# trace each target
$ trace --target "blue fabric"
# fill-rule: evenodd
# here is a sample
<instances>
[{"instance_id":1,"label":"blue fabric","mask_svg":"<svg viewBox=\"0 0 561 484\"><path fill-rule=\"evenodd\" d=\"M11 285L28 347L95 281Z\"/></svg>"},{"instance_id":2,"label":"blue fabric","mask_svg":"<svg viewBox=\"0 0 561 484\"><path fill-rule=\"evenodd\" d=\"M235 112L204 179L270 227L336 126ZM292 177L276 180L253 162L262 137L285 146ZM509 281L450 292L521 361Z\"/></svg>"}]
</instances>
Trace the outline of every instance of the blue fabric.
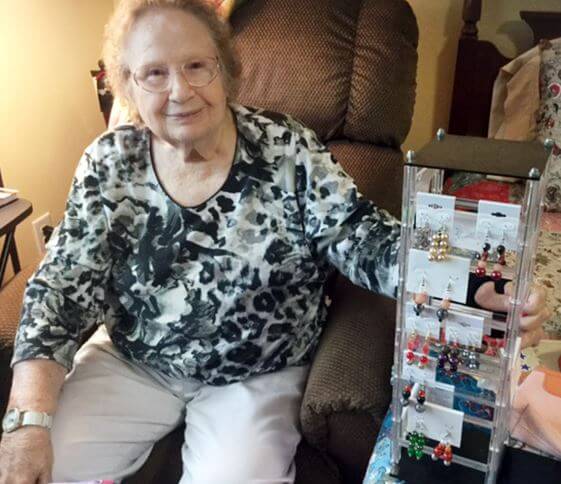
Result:
<instances>
[{"instance_id":1,"label":"blue fabric","mask_svg":"<svg viewBox=\"0 0 561 484\"><path fill-rule=\"evenodd\" d=\"M365 477L364 476L363 484L379 484L384 482L384 477L388 472L391 466L391 435L392 417L391 410L389 410L385 417L380 430L373 453L370 459ZM399 481L400 483L405 484L405 481Z\"/></svg>"}]
</instances>

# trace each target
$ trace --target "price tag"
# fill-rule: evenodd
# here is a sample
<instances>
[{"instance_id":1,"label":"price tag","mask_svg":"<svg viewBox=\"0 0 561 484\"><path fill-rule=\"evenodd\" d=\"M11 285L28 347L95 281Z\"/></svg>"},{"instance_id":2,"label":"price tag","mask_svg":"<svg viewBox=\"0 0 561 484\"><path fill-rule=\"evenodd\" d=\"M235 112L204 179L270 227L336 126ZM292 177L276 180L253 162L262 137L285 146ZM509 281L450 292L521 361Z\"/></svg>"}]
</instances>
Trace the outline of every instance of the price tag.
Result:
<instances>
[{"instance_id":1,"label":"price tag","mask_svg":"<svg viewBox=\"0 0 561 484\"><path fill-rule=\"evenodd\" d=\"M485 240L491 244L492 249L499 245L503 245L509 250L517 250L517 245L518 227L520 219L521 205L481 200L478 204L478 210L476 228L476 236L481 245Z\"/></svg>"},{"instance_id":2,"label":"price tag","mask_svg":"<svg viewBox=\"0 0 561 484\"><path fill-rule=\"evenodd\" d=\"M406 428L407 432L421 431L427 437L434 440L439 441L446 438L454 447L461 447L463 421L464 413L459 411L448 408L428 402L424 402L425 411L420 413L410 406L406 407L407 411L407 421Z\"/></svg>"},{"instance_id":3,"label":"price tag","mask_svg":"<svg viewBox=\"0 0 561 484\"><path fill-rule=\"evenodd\" d=\"M424 278L427 292L431 296L441 298L450 282L452 283L450 292L451 296L451 300L462 303L466 302L470 268L470 259L451 255L444 261L437 262L428 260L428 252L416 249L410 249L406 289L413 294L418 291L421 282Z\"/></svg>"},{"instance_id":4,"label":"price tag","mask_svg":"<svg viewBox=\"0 0 561 484\"><path fill-rule=\"evenodd\" d=\"M444 229L450 235L453 230L454 218L455 196L418 192L416 200L416 227L430 227L431 231L436 231Z\"/></svg>"}]
</instances>

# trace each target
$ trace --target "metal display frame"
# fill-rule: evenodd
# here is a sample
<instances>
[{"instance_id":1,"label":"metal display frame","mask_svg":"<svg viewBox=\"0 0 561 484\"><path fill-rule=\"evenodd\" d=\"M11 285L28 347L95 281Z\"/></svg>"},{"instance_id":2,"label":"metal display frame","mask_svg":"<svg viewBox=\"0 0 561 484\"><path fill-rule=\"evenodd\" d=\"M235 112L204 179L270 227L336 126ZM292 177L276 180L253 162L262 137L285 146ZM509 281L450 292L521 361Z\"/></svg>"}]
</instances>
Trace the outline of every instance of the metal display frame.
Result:
<instances>
[{"instance_id":1,"label":"metal display frame","mask_svg":"<svg viewBox=\"0 0 561 484\"><path fill-rule=\"evenodd\" d=\"M457 160L457 148L469 144L471 148L461 155L462 170L481 173L482 166L488 167L483 174L497 174L522 180L525 184L525 192L521 206L516 245L516 262L511 273L514 289L510 298L506 321L497 321L496 314L460 304L453 304L450 311L460 314L484 314L496 331L499 327L504 336L504 347L498 351L495 358L486 358L486 363L497 372L499 382L494 403L488 403L494 407L492 421L464 414L463 422L486 429L490 434L487 459L483 461L455 455L452 463L482 472L484 484L492 484L496 482L504 447L509 437L508 426L511 403L511 375L518 355L514 354L519 332L519 324L523 303L527 299L531 286L547 177L547 162L553 143L549 139L543 143L502 141L446 135L443 130L439 130L436 139L418 153L411 151L407 153L404 169L402 204L402 218L394 350L394 365L392 371L392 426L391 473L386 482L392 482L392 478L399 478L399 465L403 449L409 447L403 415L412 408L405 409L402 400L402 392L405 385L412 382L410 378L404 378L404 353L407 349L406 308L414 295L406 289L410 252L414 244L416 201L421 170L430 170L430 192L442 194L445 169L450 169L446 161L450 155L445 140L451 137ZM516 150L518 159L528 155L526 176L520 177L520 165L516 167L516 175L501 168L501 162L509 151ZM456 209L477 211L477 203L463 199L456 199ZM458 372L480 376L480 370L462 368ZM427 306L436 309L439 303L438 298L429 297ZM486 164L476 157L479 152L484 152L487 159ZM430 457L433 448L425 445L422 451ZM459 162L452 163L452 168L457 170Z\"/></svg>"}]
</instances>

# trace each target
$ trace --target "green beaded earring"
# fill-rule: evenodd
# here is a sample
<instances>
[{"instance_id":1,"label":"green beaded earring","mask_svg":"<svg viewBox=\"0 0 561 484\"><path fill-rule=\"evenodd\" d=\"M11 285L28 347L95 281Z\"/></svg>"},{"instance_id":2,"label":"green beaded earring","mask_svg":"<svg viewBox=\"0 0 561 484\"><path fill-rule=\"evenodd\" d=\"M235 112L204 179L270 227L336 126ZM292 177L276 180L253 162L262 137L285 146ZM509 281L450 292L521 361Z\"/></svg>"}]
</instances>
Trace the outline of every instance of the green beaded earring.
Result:
<instances>
[{"instance_id":1,"label":"green beaded earring","mask_svg":"<svg viewBox=\"0 0 561 484\"><path fill-rule=\"evenodd\" d=\"M409 441L408 453L409 457L414 457L419 461L423 455L423 449L425 445L425 436L421 432L415 431L408 434L407 438Z\"/></svg>"}]
</instances>

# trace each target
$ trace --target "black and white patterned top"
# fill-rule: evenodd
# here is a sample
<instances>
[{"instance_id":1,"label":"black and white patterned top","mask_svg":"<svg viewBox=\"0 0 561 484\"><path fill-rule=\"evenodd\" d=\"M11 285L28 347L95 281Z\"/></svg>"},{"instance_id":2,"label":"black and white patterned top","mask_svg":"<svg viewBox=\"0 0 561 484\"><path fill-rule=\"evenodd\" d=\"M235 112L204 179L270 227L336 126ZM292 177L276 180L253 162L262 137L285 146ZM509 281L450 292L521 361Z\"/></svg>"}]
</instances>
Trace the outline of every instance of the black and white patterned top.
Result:
<instances>
[{"instance_id":1,"label":"black and white patterned top","mask_svg":"<svg viewBox=\"0 0 561 484\"><path fill-rule=\"evenodd\" d=\"M28 284L12 364L25 359L43 358L55 360L69 368L83 332L104 321L114 345L128 358L174 378L192 377L216 386L310 360L326 319L323 284L334 267L356 283L373 291L393 296L399 238L399 222L360 196L353 182L311 131L286 115L233 105L238 133L235 160L224 186L200 206L185 208L173 201L160 185L152 164L149 131L125 125L103 135L84 151L71 187L64 218L53 234L46 256Z\"/></svg>"}]
</instances>

